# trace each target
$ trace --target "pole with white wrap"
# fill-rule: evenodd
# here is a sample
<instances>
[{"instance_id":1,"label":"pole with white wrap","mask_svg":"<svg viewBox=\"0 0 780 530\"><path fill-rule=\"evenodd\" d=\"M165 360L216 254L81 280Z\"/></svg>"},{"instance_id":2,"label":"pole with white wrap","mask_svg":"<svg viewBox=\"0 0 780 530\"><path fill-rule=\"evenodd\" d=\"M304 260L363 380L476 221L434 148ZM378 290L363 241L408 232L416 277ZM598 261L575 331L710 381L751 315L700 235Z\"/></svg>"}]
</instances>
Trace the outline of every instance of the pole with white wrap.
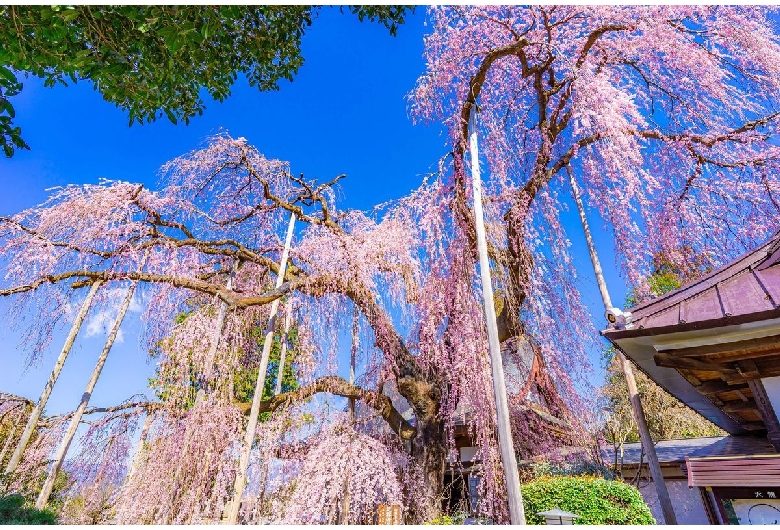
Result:
<instances>
[{"instance_id":1,"label":"pole with white wrap","mask_svg":"<svg viewBox=\"0 0 780 530\"><path fill-rule=\"evenodd\" d=\"M526 524L516 457L514 450L509 418L508 403L494 304L494 299L487 248L482 203L481 184L475 111L475 106L472 107L469 123L472 181L474 201L475 224L484 307L489 341L490 359L497 416L496 420L499 438L501 458L504 470L511 525Z\"/></svg>"},{"instance_id":2,"label":"pole with white wrap","mask_svg":"<svg viewBox=\"0 0 780 530\"><path fill-rule=\"evenodd\" d=\"M279 302L278 298L271 303L269 319L259 369L246 431L241 450L238 470L236 476L233 495L226 523L236 525L238 519L241 500L245 486L250 454L256 433L258 417L263 390L265 385L266 373L273 341L274 324ZM276 289L280 288L284 280L287 263L295 222L295 214L291 214L276 282Z\"/></svg>"}]
</instances>

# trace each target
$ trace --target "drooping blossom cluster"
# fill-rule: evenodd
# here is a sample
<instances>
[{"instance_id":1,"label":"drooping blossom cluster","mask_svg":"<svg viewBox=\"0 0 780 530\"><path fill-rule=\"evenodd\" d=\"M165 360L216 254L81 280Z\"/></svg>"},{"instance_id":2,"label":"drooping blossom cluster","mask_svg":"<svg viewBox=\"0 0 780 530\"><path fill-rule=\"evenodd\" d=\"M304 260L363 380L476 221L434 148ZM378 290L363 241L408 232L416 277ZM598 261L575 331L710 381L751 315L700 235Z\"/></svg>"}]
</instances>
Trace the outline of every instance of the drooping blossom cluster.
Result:
<instances>
[{"instance_id":1,"label":"drooping blossom cluster","mask_svg":"<svg viewBox=\"0 0 780 530\"><path fill-rule=\"evenodd\" d=\"M295 489L285 509L283 524L335 524L339 519L339 511L349 504L347 514L341 514L344 522L348 516L350 523L371 524L379 504L403 504L402 485L399 479L399 471L406 461L406 456L369 436L356 431L345 421L335 421L309 440L309 449L295 478Z\"/></svg>"},{"instance_id":2,"label":"drooping blossom cluster","mask_svg":"<svg viewBox=\"0 0 780 530\"><path fill-rule=\"evenodd\" d=\"M193 407L181 415L162 413L155 421L146 442L141 446L135 470L129 476L117 496L115 504L117 522L123 524L202 524L218 521L228 499L228 486L232 483L235 472L232 465L237 454L237 442L241 435L241 416L235 408L217 402L197 401Z\"/></svg>"},{"instance_id":3,"label":"drooping blossom cluster","mask_svg":"<svg viewBox=\"0 0 780 530\"><path fill-rule=\"evenodd\" d=\"M524 330L534 338L561 394L577 402L576 388L584 388L587 346L597 338L581 296L570 240L582 233L578 222L568 229L563 221L571 193L566 166L570 166L588 204L597 212L612 235L618 264L639 296L647 294L646 280L659 253L682 269L714 267L755 245L778 227L778 116L775 103L780 91L780 46L773 7L677 6L627 7L607 6L458 6L431 9L432 32L426 38L427 69L410 95L411 111L419 121L445 120L457 159L467 154L467 119L474 110L482 157L488 233L497 267L498 291L510 305L519 291ZM453 190L469 197L467 166L455 163L450 175ZM518 267L527 273L513 284L509 279Z\"/></svg>"},{"instance_id":4,"label":"drooping blossom cluster","mask_svg":"<svg viewBox=\"0 0 780 530\"><path fill-rule=\"evenodd\" d=\"M714 266L761 241L777 227L778 162L776 101L779 94L780 48L773 8L764 6L553 6L439 7L431 11L433 30L426 38L428 69L411 95L412 112L419 120L445 119L455 143L462 142L463 112L477 96L482 149L489 171L491 195L511 201L529 201L541 186L569 195L562 167L571 163L590 206L597 210L613 234L618 261L632 285L642 287L655 255L663 250L680 265L705 257ZM543 222L544 210L554 205L531 205L527 222L540 231L540 239L566 242L566 235ZM536 262L545 261L536 251Z\"/></svg>"},{"instance_id":5,"label":"drooping blossom cluster","mask_svg":"<svg viewBox=\"0 0 780 530\"><path fill-rule=\"evenodd\" d=\"M68 470L69 490L63 495L64 501L60 522L67 524L106 524L113 519L113 506L120 491L120 487L128 472L127 468L139 417L143 413L143 409L129 409L107 414L93 423L79 442L79 451L69 462Z\"/></svg>"}]
</instances>

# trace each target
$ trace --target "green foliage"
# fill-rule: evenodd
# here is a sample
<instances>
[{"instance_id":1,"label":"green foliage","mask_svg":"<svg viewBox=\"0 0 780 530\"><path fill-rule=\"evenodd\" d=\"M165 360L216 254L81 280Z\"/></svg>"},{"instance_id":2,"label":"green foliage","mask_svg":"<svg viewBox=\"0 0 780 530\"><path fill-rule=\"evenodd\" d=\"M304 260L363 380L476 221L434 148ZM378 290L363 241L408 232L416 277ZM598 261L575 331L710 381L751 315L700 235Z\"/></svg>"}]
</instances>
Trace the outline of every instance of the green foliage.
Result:
<instances>
[{"instance_id":1,"label":"green foliage","mask_svg":"<svg viewBox=\"0 0 780 530\"><path fill-rule=\"evenodd\" d=\"M21 138L21 130L13 124L15 112L8 98L17 94L23 87L17 76L23 72L43 79L46 87L89 79L105 100L128 112L130 124L154 121L164 116L174 123L186 122L206 108L200 96L203 89L219 102L230 96L230 88L240 74L246 75L249 83L263 91L278 90L280 80L292 81L304 61L300 53L301 38L321 6L242 6L236 5L204 6L0 6L0 143L7 157L13 156L14 148L30 148ZM360 19L383 23L394 36L410 6L354 6L348 9Z\"/></svg>"},{"instance_id":2,"label":"green foliage","mask_svg":"<svg viewBox=\"0 0 780 530\"><path fill-rule=\"evenodd\" d=\"M0 497L0 524L7 525L53 525L57 524L57 519L54 513L49 510L37 510L21 495L15 494L8 496Z\"/></svg>"},{"instance_id":3,"label":"green foliage","mask_svg":"<svg viewBox=\"0 0 780 530\"><path fill-rule=\"evenodd\" d=\"M265 329L255 326L250 333L255 345L250 352L238 352L244 366L233 373L233 399L239 403L252 402L259 369L261 354L265 340ZM182 393L182 381L163 380L158 374L149 379L149 386L154 389L158 399L163 402L180 399L182 408L186 410L194 406L195 398L201 386L201 375L192 364L188 373L188 377ZM281 392L288 392L298 388L296 359L297 327L293 324L287 334L288 348L285 355L285 364L282 376ZM274 394L281 355L281 334L273 334L262 399L270 399ZM161 341L151 353L151 357L164 357L167 345L166 341ZM182 324L193 311L179 313L175 319L175 324ZM259 416L261 421L265 421L271 413L264 413Z\"/></svg>"},{"instance_id":4,"label":"green foliage","mask_svg":"<svg viewBox=\"0 0 780 530\"><path fill-rule=\"evenodd\" d=\"M451 516L449 515L442 515L422 524L426 525L463 525L465 518L469 516L464 513L459 513Z\"/></svg>"},{"instance_id":5,"label":"green foliage","mask_svg":"<svg viewBox=\"0 0 780 530\"><path fill-rule=\"evenodd\" d=\"M255 354L247 356L251 367L240 370L234 375L233 397L239 402L251 402L254 396L255 385L259 370L260 356L265 340L265 330L254 328L252 333L257 345ZM298 388L297 369L295 362L295 345L297 341L297 328L292 326L287 336L289 346L286 352L282 378L281 393L288 392ZM274 334L273 338L262 396L263 401L269 399L274 396L281 355L281 338L280 334ZM263 413L259 415L260 421L265 421L270 417L270 413Z\"/></svg>"},{"instance_id":6,"label":"green foliage","mask_svg":"<svg viewBox=\"0 0 780 530\"><path fill-rule=\"evenodd\" d=\"M544 519L535 514L557 508L579 515L573 524L655 524L649 508L643 501L637 488L620 481L604 479L586 475L577 477L543 477L522 485L522 492L526 517L528 524L544 524Z\"/></svg>"},{"instance_id":7,"label":"green foliage","mask_svg":"<svg viewBox=\"0 0 780 530\"><path fill-rule=\"evenodd\" d=\"M25 402L17 401L14 407L0 415L0 486L3 482L2 473L9 461L21 436L33 406L32 402ZM30 441L30 444L34 443L39 431L37 429L33 431ZM16 400L14 396L11 400Z\"/></svg>"},{"instance_id":8,"label":"green foliage","mask_svg":"<svg viewBox=\"0 0 780 530\"><path fill-rule=\"evenodd\" d=\"M706 258L687 247L680 247L673 252L659 252L654 256L653 265L653 271L648 278L649 289L651 297L659 297L680 287L684 284L697 279L713 269ZM642 301L638 299L636 291L632 289L627 293L625 306L629 308Z\"/></svg>"}]
</instances>

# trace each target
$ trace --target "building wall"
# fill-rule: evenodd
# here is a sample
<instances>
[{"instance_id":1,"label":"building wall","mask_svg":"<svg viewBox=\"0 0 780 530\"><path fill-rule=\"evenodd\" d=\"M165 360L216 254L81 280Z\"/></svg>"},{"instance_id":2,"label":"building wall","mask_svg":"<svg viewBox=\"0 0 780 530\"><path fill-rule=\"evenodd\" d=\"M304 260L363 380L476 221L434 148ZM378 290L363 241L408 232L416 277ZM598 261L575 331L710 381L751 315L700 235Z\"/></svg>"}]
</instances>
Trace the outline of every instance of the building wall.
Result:
<instances>
[{"instance_id":1,"label":"building wall","mask_svg":"<svg viewBox=\"0 0 780 530\"><path fill-rule=\"evenodd\" d=\"M677 519L678 524L709 524L698 488L689 488L686 480L665 480ZM640 493L650 508L654 517L659 524L663 524L663 515L658 500L655 487L652 481L642 481L639 486Z\"/></svg>"}]
</instances>

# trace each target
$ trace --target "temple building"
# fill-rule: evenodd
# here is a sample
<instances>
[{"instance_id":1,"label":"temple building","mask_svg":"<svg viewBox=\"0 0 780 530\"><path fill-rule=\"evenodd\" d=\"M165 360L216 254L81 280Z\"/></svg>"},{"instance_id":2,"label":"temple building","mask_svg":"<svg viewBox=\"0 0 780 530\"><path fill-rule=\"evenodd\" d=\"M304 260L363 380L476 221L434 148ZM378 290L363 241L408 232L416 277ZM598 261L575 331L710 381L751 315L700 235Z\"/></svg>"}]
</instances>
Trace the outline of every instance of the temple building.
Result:
<instances>
[{"instance_id":1,"label":"temple building","mask_svg":"<svg viewBox=\"0 0 780 530\"><path fill-rule=\"evenodd\" d=\"M635 306L625 318L601 332L645 374L667 391L730 434L726 437L659 442L656 449L680 524L780 524L780 333L780 236L779 232L758 248L695 281L657 298ZM626 448L623 470L624 478L647 473L641 467L639 445ZM649 503L653 504L654 487L641 489Z\"/></svg>"}]
</instances>

